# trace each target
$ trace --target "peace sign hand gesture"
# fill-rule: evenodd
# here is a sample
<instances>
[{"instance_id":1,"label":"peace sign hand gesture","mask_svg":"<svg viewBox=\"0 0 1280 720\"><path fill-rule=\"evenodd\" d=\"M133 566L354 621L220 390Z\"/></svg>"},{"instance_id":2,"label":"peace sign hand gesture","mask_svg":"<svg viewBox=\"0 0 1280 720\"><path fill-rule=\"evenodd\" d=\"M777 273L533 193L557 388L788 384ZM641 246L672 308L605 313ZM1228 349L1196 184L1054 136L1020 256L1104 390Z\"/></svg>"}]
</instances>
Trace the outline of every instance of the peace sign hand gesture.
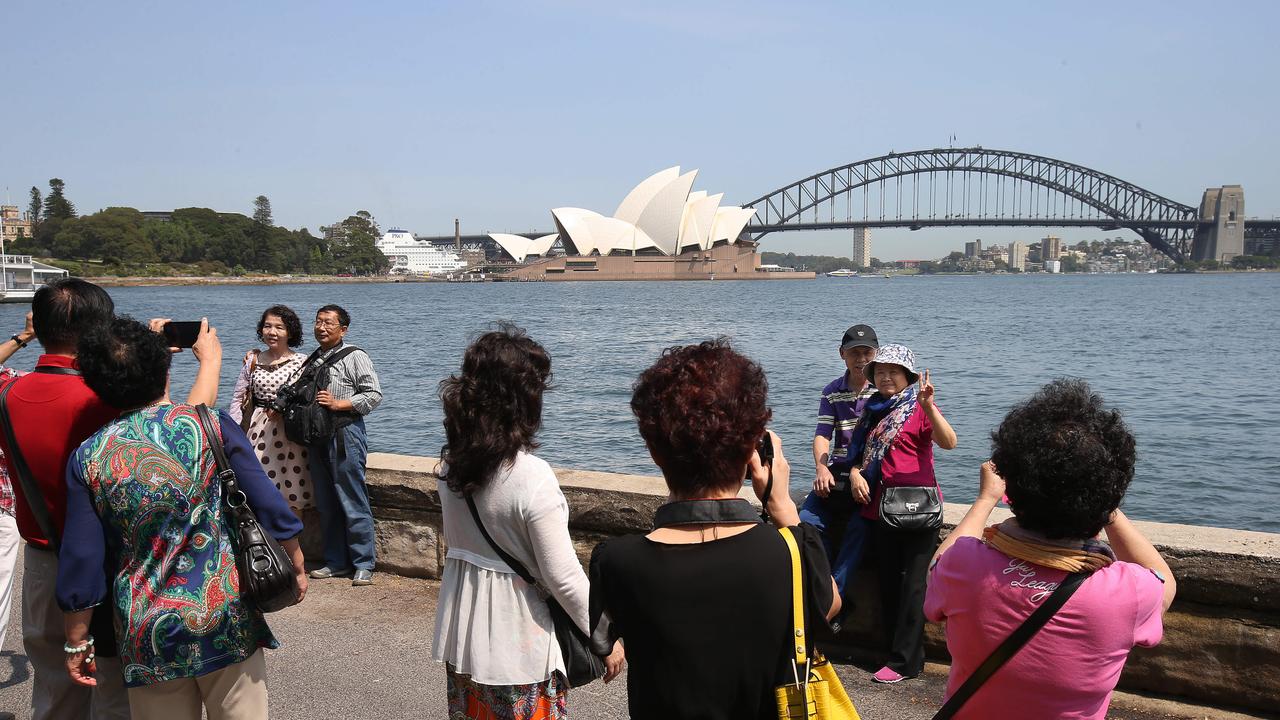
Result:
<instances>
[{"instance_id":1,"label":"peace sign hand gesture","mask_svg":"<svg viewBox=\"0 0 1280 720\"><path fill-rule=\"evenodd\" d=\"M934 402L935 388L930 379L930 371L926 369L920 383L920 389L918 394L918 398L921 405L927 408L932 407Z\"/></svg>"}]
</instances>

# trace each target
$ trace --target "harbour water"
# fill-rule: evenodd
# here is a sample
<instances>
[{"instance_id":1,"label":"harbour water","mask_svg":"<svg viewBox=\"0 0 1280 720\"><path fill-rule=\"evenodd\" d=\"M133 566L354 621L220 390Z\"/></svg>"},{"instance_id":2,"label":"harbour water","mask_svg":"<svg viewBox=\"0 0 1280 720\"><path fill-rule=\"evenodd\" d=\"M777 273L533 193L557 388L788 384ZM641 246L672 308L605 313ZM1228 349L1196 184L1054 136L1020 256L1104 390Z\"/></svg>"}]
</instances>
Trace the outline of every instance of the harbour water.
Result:
<instances>
[{"instance_id":1,"label":"harbour water","mask_svg":"<svg viewBox=\"0 0 1280 720\"><path fill-rule=\"evenodd\" d=\"M443 441L437 383L457 368L468 339L497 319L513 320L545 345L553 358L554 390L547 396L541 455L554 464L610 471L657 474L634 427L628 404L632 381L665 347L725 334L768 371L774 423L793 468L793 487L812 482L811 441L819 390L843 370L836 349L844 328L859 321L874 325L883 342L905 342L932 373L940 406L959 434L957 450L937 452L937 473L948 501L973 499L980 462L989 454L989 434L1010 406L1053 377L1081 376L1125 415L1138 439L1139 464L1125 507L1134 518L1280 532L1280 518L1271 509L1280 494L1280 388L1273 382L1280 350L1280 274L896 277L780 282L429 284L210 286L111 289L118 311L139 317L210 318L226 350L221 401L225 406L261 309L278 302L290 305L303 316L307 351L314 348L309 321L318 305L337 301L353 314L349 340L369 350L381 374L386 400L368 421L371 450L436 456ZM195 361L181 354L174 364L175 396L189 388ZM23 306L0 306L0 328L6 336L20 328ZM30 348L13 357L12 366L29 370L39 350Z\"/></svg>"}]
</instances>

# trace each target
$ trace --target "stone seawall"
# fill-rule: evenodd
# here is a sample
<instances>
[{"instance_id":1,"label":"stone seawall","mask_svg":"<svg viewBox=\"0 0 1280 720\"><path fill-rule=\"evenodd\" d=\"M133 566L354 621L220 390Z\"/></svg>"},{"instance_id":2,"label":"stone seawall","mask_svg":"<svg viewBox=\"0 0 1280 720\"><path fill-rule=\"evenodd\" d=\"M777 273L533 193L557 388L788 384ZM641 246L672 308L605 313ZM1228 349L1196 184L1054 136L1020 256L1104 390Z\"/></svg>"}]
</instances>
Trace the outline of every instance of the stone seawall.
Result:
<instances>
[{"instance_id":1,"label":"stone seawall","mask_svg":"<svg viewBox=\"0 0 1280 720\"><path fill-rule=\"evenodd\" d=\"M1199 702L1273 712L1280 707L1280 535L1160 523L1138 522L1143 533L1160 549L1178 579L1178 597L1165 619L1164 641L1154 649L1135 648L1119 682L1123 689L1156 692ZM445 552L434 458L373 453L368 458L369 492L377 523L378 571L416 577L439 577ZM660 477L556 469L570 508L570 527L580 558L585 561L595 543L608 536L648 531L653 513L665 499L667 488ZM850 656L873 658L882 646L874 573L863 571L858 578L855 616L841 637ZM948 659L941 626L931 624L926 632L929 658L944 662ZM309 558L319 560L314 518L309 518L304 544ZM960 520L968 506L947 504L945 533Z\"/></svg>"}]
</instances>

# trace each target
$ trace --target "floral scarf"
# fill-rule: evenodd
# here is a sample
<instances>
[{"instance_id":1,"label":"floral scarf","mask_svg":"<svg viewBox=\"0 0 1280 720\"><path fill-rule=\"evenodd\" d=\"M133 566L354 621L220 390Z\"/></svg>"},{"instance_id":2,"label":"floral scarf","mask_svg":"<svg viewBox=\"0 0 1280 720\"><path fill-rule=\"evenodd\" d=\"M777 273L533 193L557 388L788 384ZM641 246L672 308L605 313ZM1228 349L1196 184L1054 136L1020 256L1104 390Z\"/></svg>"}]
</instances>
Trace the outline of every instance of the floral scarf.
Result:
<instances>
[{"instance_id":1,"label":"floral scarf","mask_svg":"<svg viewBox=\"0 0 1280 720\"><path fill-rule=\"evenodd\" d=\"M881 478L881 463L902 428L917 408L917 386L913 383L897 394L887 399L878 395L867 401L851 440L848 457L861 459L860 468L869 485L875 485Z\"/></svg>"}]
</instances>

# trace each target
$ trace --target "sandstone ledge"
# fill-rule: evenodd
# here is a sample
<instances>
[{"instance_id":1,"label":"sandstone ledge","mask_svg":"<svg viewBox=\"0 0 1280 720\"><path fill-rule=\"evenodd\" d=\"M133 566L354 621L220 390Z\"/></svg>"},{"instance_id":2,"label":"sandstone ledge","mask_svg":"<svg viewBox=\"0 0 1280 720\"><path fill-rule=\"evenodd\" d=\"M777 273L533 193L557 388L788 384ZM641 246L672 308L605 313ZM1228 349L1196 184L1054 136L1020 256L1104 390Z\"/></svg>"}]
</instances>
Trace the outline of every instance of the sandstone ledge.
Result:
<instances>
[{"instance_id":1,"label":"sandstone ledge","mask_svg":"<svg viewBox=\"0 0 1280 720\"><path fill-rule=\"evenodd\" d=\"M1203 702L1270 711L1280 706L1280 534L1263 533L1138 521L1139 528L1163 553L1179 581L1179 595L1165 621L1165 639L1157 648L1135 649L1121 679L1120 688L1158 692ZM368 485L377 523L379 570L415 577L438 577L443 564L444 546L434 458L372 453L368 459ZM557 475L570 507L570 526L580 557L585 560L595 542L614 535L648 531L654 510L665 501L667 490L662 478L557 468ZM842 637L851 656L876 654L882 642L874 573L862 571L854 599L856 613ZM931 659L947 660L942 626L928 627L927 647ZM960 521L969 506L948 503L944 533ZM318 558L318 536L309 531L304 542L309 557ZM1008 511L998 510L994 519L1006 517Z\"/></svg>"}]
</instances>

